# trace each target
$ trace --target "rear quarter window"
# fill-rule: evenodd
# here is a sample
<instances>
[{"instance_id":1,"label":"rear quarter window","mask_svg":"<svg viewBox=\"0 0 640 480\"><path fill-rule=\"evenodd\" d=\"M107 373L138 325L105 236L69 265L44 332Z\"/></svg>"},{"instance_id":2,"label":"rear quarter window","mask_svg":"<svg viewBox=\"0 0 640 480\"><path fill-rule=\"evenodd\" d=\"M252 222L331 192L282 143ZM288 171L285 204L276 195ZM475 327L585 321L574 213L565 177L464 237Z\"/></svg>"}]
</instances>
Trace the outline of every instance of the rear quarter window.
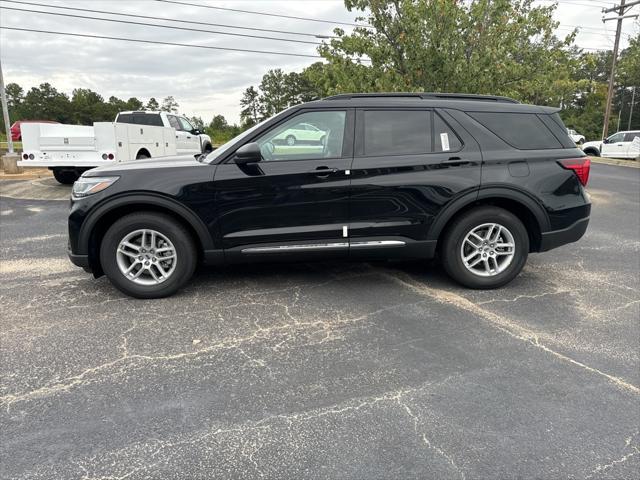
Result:
<instances>
[{"instance_id":1,"label":"rear quarter window","mask_svg":"<svg viewBox=\"0 0 640 480\"><path fill-rule=\"evenodd\" d=\"M479 112L466 112L472 117L508 144L518 149L528 150L539 149L550 149L567 148L566 142L562 142L552 132L538 115L534 113ZM569 138L565 130L564 130L563 136Z\"/></svg>"}]
</instances>

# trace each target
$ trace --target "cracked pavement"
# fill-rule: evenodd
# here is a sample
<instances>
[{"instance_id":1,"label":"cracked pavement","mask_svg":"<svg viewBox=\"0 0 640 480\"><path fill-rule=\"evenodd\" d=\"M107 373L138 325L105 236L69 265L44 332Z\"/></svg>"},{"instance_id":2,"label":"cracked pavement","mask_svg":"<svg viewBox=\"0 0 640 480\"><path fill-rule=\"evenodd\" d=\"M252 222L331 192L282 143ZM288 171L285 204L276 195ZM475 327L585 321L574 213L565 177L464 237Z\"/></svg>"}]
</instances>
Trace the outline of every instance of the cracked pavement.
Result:
<instances>
[{"instance_id":1,"label":"cracked pavement","mask_svg":"<svg viewBox=\"0 0 640 480\"><path fill-rule=\"evenodd\" d=\"M103 278L96 280L66 260L66 201L0 199L0 477L13 479L264 478L603 478L639 478L640 468L640 169L594 164L589 189L595 203L589 230L581 242L542 254L533 254L521 276L502 290L468 291L451 282L438 266L415 263L329 263L246 266L201 270L186 289L170 299L143 301L124 297Z\"/></svg>"}]
</instances>

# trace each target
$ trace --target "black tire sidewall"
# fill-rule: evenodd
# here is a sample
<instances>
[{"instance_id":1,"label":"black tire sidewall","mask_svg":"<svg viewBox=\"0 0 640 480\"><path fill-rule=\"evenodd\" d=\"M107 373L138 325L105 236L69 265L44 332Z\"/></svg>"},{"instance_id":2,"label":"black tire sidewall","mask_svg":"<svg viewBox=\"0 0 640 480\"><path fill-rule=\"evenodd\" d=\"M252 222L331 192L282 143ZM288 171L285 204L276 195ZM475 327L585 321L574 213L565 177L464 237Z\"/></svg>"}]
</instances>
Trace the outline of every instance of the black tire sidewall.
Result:
<instances>
[{"instance_id":1,"label":"black tire sidewall","mask_svg":"<svg viewBox=\"0 0 640 480\"><path fill-rule=\"evenodd\" d=\"M529 237L526 229L522 222L512 213L497 207L480 207L465 214L455 222L447 233L443 250L443 263L448 274L458 282L470 288L483 289L498 288L508 283L518 275L527 261L529 248ZM460 254L460 250L465 237L472 229L484 223L497 223L507 228L514 237L516 254L514 258L506 270L494 276L486 277L475 275L466 269Z\"/></svg>"},{"instance_id":2,"label":"black tire sidewall","mask_svg":"<svg viewBox=\"0 0 640 480\"><path fill-rule=\"evenodd\" d=\"M197 256L194 244L188 232L178 223L169 216L152 213L135 213L122 218L114 223L107 231L101 243L100 250L100 258L102 269L114 286L124 293L137 298L159 298L168 296L174 293L183 286L191 277L195 269ZM175 270L169 279L158 285L147 286L137 284L125 278L118 267L116 259L116 251L120 241L131 231L147 228L155 230L168 237L176 249L177 257L177 264Z\"/></svg>"},{"instance_id":3,"label":"black tire sidewall","mask_svg":"<svg viewBox=\"0 0 640 480\"><path fill-rule=\"evenodd\" d=\"M69 170L64 170L54 169L53 172L54 178L60 183L64 185L71 185L79 178L79 174Z\"/></svg>"}]
</instances>

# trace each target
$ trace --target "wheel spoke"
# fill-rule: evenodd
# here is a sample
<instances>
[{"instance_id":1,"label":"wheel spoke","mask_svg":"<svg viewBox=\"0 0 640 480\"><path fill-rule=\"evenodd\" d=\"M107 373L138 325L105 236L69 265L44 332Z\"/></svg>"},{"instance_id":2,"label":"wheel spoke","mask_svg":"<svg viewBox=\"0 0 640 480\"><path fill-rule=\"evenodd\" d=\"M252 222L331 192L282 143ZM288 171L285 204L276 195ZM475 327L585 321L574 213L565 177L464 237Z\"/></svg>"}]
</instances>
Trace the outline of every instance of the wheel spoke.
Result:
<instances>
[{"instance_id":1,"label":"wheel spoke","mask_svg":"<svg viewBox=\"0 0 640 480\"><path fill-rule=\"evenodd\" d=\"M492 234L493 231L495 227L494 223L493 225L492 223L484 237L485 242L486 241L490 241Z\"/></svg>"},{"instance_id":2,"label":"wheel spoke","mask_svg":"<svg viewBox=\"0 0 640 480\"><path fill-rule=\"evenodd\" d=\"M465 237L465 242L467 242L469 244L475 249L479 248L479 245L475 244L467 237L466 239Z\"/></svg>"},{"instance_id":3,"label":"wheel spoke","mask_svg":"<svg viewBox=\"0 0 640 480\"><path fill-rule=\"evenodd\" d=\"M497 273L501 272L500 271L499 265L496 258L492 257L491 256L490 263L493 263L494 267L493 270Z\"/></svg>"},{"instance_id":4,"label":"wheel spoke","mask_svg":"<svg viewBox=\"0 0 640 480\"><path fill-rule=\"evenodd\" d=\"M487 258L483 259L483 260L485 271L488 274L490 274L491 271L490 266Z\"/></svg>"},{"instance_id":5,"label":"wheel spoke","mask_svg":"<svg viewBox=\"0 0 640 480\"><path fill-rule=\"evenodd\" d=\"M496 246L496 248L513 248L515 245L512 243L497 243Z\"/></svg>"},{"instance_id":6,"label":"wheel spoke","mask_svg":"<svg viewBox=\"0 0 640 480\"><path fill-rule=\"evenodd\" d=\"M513 252L511 251L496 251L495 254L497 256L502 256L513 255Z\"/></svg>"},{"instance_id":7,"label":"wheel spoke","mask_svg":"<svg viewBox=\"0 0 640 480\"><path fill-rule=\"evenodd\" d=\"M155 274L154 270L152 265L148 270L156 282L159 282L160 280L160 279L156 273Z\"/></svg>"},{"instance_id":8,"label":"wheel spoke","mask_svg":"<svg viewBox=\"0 0 640 480\"><path fill-rule=\"evenodd\" d=\"M481 256L467 266L470 268L471 268L475 266L483 260Z\"/></svg>"},{"instance_id":9,"label":"wheel spoke","mask_svg":"<svg viewBox=\"0 0 640 480\"><path fill-rule=\"evenodd\" d=\"M470 235L474 237L481 243L485 240L480 236L474 232L472 232L474 231L470 232Z\"/></svg>"},{"instance_id":10,"label":"wheel spoke","mask_svg":"<svg viewBox=\"0 0 640 480\"><path fill-rule=\"evenodd\" d=\"M162 267L160 263L157 263L156 266L158 270L163 278L167 276L167 274L163 267Z\"/></svg>"},{"instance_id":11,"label":"wheel spoke","mask_svg":"<svg viewBox=\"0 0 640 480\"><path fill-rule=\"evenodd\" d=\"M125 274L127 274L131 272L134 268L137 265L142 263L136 260L126 269Z\"/></svg>"},{"instance_id":12,"label":"wheel spoke","mask_svg":"<svg viewBox=\"0 0 640 480\"><path fill-rule=\"evenodd\" d=\"M476 251L471 252L468 256L464 257L464 261L467 262L473 258L478 255L480 255L480 252Z\"/></svg>"},{"instance_id":13,"label":"wheel spoke","mask_svg":"<svg viewBox=\"0 0 640 480\"><path fill-rule=\"evenodd\" d=\"M127 241L123 241L120 245L121 249L124 245L125 246L137 252L141 251L141 247L132 243Z\"/></svg>"},{"instance_id":14,"label":"wheel spoke","mask_svg":"<svg viewBox=\"0 0 640 480\"><path fill-rule=\"evenodd\" d=\"M136 259L137 259L138 253L135 253L127 251L121 248L119 251L121 253L131 258Z\"/></svg>"},{"instance_id":15,"label":"wheel spoke","mask_svg":"<svg viewBox=\"0 0 640 480\"><path fill-rule=\"evenodd\" d=\"M160 261L163 261L173 259L175 258L175 254L170 254L172 255L162 256L158 257Z\"/></svg>"},{"instance_id":16,"label":"wheel spoke","mask_svg":"<svg viewBox=\"0 0 640 480\"><path fill-rule=\"evenodd\" d=\"M500 237L500 235L502 231L502 227L498 225L497 228L497 233L494 235L492 240L490 241L493 242L497 242Z\"/></svg>"},{"instance_id":17,"label":"wheel spoke","mask_svg":"<svg viewBox=\"0 0 640 480\"><path fill-rule=\"evenodd\" d=\"M133 279L137 278L142 274L145 269L145 267L141 265L141 267L132 277Z\"/></svg>"}]
</instances>

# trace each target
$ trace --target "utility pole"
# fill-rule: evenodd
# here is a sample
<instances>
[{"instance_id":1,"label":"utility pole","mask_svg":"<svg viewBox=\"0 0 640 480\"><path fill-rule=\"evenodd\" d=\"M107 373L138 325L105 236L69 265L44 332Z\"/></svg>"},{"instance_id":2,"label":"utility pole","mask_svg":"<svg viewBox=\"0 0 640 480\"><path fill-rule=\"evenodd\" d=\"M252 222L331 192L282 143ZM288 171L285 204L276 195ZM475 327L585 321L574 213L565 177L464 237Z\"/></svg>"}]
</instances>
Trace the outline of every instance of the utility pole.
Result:
<instances>
[{"instance_id":1,"label":"utility pole","mask_svg":"<svg viewBox=\"0 0 640 480\"><path fill-rule=\"evenodd\" d=\"M634 85L632 92L632 98L630 106L630 110L628 124L628 130L631 130L631 126L633 111L634 108L635 94L636 87Z\"/></svg>"},{"instance_id":2,"label":"utility pole","mask_svg":"<svg viewBox=\"0 0 640 480\"><path fill-rule=\"evenodd\" d=\"M616 17L602 19L603 23L612 20L617 20L617 24L613 55L612 63L609 81L602 135L602 139L606 138L608 133L608 126L611 110L611 106L615 80L615 69L617 58L620 40L622 25L622 20L625 18L637 17L637 15L625 16L625 10L635 5L640 4L640 0L633 1L628 4L625 4L625 0L621 0L619 6L601 10L605 14L614 11L618 11L618 16Z\"/></svg>"},{"instance_id":3,"label":"utility pole","mask_svg":"<svg viewBox=\"0 0 640 480\"><path fill-rule=\"evenodd\" d=\"M2 71L1 61L0 63L0 98L2 105L2 109L3 117L7 139L8 147L8 154L14 154L13 142L11 136L10 123L5 89Z\"/></svg>"}]
</instances>

